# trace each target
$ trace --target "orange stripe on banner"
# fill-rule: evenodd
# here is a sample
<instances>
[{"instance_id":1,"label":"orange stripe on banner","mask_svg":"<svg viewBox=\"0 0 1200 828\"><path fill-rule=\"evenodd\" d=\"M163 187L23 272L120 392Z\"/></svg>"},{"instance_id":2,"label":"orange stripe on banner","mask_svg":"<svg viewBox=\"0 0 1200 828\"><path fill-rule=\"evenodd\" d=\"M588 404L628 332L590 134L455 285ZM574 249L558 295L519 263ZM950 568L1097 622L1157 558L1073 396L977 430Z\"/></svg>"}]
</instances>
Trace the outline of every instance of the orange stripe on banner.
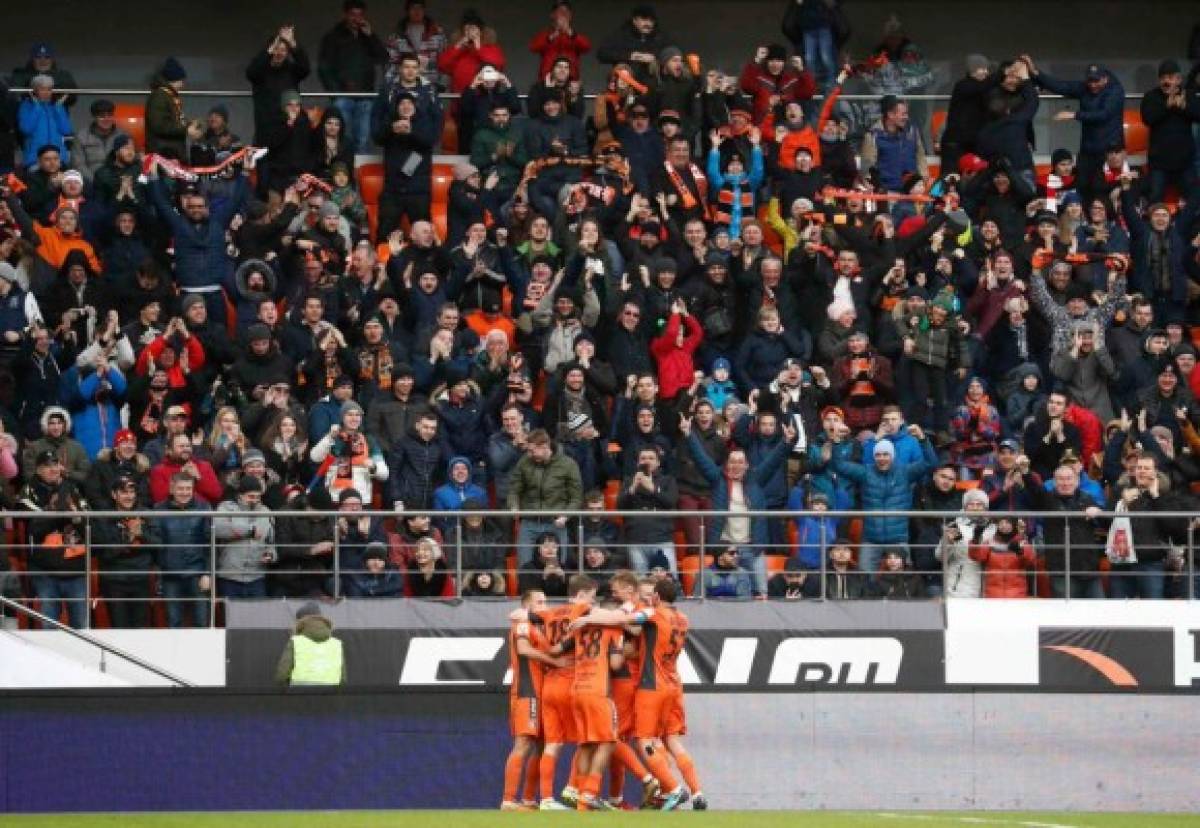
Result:
<instances>
[{"instance_id":1,"label":"orange stripe on banner","mask_svg":"<svg viewBox=\"0 0 1200 828\"><path fill-rule=\"evenodd\" d=\"M1063 645L1047 645L1047 649L1058 651L1076 658L1094 669L1106 678L1114 685L1120 687L1138 687L1138 681L1123 665L1108 656L1085 648Z\"/></svg>"}]
</instances>

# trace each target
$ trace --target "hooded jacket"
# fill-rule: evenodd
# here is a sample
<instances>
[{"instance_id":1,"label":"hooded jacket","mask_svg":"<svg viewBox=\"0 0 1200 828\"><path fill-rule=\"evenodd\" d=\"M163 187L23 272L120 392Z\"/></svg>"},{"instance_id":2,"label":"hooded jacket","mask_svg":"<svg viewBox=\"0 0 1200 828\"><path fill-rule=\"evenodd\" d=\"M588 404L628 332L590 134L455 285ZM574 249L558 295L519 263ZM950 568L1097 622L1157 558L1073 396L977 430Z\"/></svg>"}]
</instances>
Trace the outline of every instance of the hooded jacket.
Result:
<instances>
[{"instance_id":1,"label":"hooded jacket","mask_svg":"<svg viewBox=\"0 0 1200 828\"><path fill-rule=\"evenodd\" d=\"M34 480L36 468L36 457L44 451L55 451L65 468L67 476L77 484L82 485L87 478L90 462L86 451L82 444L69 436L72 429L72 417L65 408L55 405L44 408L39 421L43 437L27 443L23 452L21 464L26 480ZM65 419L65 428L62 436L56 439L46 436L50 417L58 415Z\"/></svg>"}]
</instances>

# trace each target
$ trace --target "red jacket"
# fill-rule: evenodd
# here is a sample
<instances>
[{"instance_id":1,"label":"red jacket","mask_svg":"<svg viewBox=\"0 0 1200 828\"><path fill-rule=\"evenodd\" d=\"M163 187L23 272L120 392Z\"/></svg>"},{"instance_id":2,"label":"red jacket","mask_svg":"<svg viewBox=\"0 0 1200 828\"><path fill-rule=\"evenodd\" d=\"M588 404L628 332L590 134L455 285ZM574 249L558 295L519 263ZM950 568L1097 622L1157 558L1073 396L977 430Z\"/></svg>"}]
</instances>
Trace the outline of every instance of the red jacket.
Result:
<instances>
[{"instance_id":1,"label":"red jacket","mask_svg":"<svg viewBox=\"0 0 1200 828\"><path fill-rule=\"evenodd\" d=\"M693 355L703 340L703 329L692 315L682 316L672 313L662 334L650 342L650 349L657 362L661 397L665 400L673 399L679 391L689 388L694 380L694 368ZM687 330L681 347L676 347L676 338L679 331L681 317Z\"/></svg>"},{"instance_id":2,"label":"red jacket","mask_svg":"<svg viewBox=\"0 0 1200 828\"><path fill-rule=\"evenodd\" d=\"M772 76L759 64L752 62L747 64L742 73L739 83L740 89L752 98L753 108L753 119L756 124L761 124L772 109L770 100L772 96L778 96L781 104L785 105L790 102L811 99L816 91L815 82L812 75L807 71L799 73L790 68L785 68L779 76Z\"/></svg>"},{"instance_id":3,"label":"red jacket","mask_svg":"<svg viewBox=\"0 0 1200 828\"><path fill-rule=\"evenodd\" d=\"M541 56L540 68L537 75L542 78L550 71L555 61L560 57L565 57L571 62L571 79L578 79L580 58L591 50L591 42L587 37L576 32L566 36L548 27L534 36L529 45L530 51Z\"/></svg>"},{"instance_id":4,"label":"red jacket","mask_svg":"<svg viewBox=\"0 0 1200 828\"><path fill-rule=\"evenodd\" d=\"M1072 404L1068 409L1064 417L1065 421L1074 425L1080 431L1082 459L1085 470L1092 468L1092 459L1103 450L1103 440L1102 436L1104 426L1099 419L1091 410Z\"/></svg>"},{"instance_id":5,"label":"red jacket","mask_svg":"<svg viewBox=\"0 0 1200 828\"><path fill-rule=\"evenodd\" d=\"M223 487L209 462L193 458L193 462L200 474L200 479L195 483L196 496L204 500L210 505L215 506L222 501ZM156 504L166 500L169 495L170 478L181 470L183 464L178 464L164 456L162 461L151 469L149 483L151 498Z\"/></svg>"},{"instance_id":6,"label":"red jacket","mask_svg":"<svg viewBox=\"0 0 1200 828\"><path fill-rule=\"evenodd\" d=\"M164 336L159 336L150 342L139 355L134 368L140 376L149 373L149 364L151 360L157 361L164 350L169 346ZM188 356L189 371L196 371L204 366L206 359L203 347L197 336L189 336L184 345ZM187 376L183 371L178 359L180 355L176 353L176 363L167 371L168 383L171 388L181 388L187 386Z\"/></svg>"},{"instance_id":7,"label":"red jacket","mask_svg":"<svg viewBox=\"0 0 1200 828\"><path fill-rule=\"evenodd\" d=\"M1027 570L1033 570L1036 565L1036 555L1031 545L1017 535L1017 541L1020 545L1020 554L1009 551L1007 546L995 541L991 544L972 545L968 551L969 557L984 566L984 598L1024 598L1028 596L1027 581Z\"/></svg>"},{"instance_id":8,"label":"red jacket","mask_svg":"<svg viewBox=\"0 0 1200 828\"><path fill-rule=\"evenodd\" d=\"M485 43L477 49L473 46L453 46L442 52L437 61L438 70L450 77L451 92L460 93L469 87L485 63L495 66L498 70L503 71L505 64L504 53L498 45Z\"/></svg>"}]
</instances>

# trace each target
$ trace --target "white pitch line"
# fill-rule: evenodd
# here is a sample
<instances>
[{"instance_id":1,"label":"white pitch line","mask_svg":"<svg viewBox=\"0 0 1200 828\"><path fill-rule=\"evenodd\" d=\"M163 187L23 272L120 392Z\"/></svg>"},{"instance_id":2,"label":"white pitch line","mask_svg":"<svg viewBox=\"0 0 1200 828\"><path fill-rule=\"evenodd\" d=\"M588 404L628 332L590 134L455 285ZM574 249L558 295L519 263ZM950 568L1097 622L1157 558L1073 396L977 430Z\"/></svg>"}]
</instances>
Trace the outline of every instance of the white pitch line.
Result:
<instances>
[{"instance_id":1,"label":"white pitch line","mask_svg":"<svg viewBox=\"0 0 1200 828\"><path fill-rule=\"evenodd\" d=\"M972 825L1020 826L1024 828L1080 828L1076 825L1023 820L1017 820L964 816L939 816L923 814L909 814L881 812L875 816L887 819L928 822L935 821L949 821Z\"/></svg>"}]
</instances>

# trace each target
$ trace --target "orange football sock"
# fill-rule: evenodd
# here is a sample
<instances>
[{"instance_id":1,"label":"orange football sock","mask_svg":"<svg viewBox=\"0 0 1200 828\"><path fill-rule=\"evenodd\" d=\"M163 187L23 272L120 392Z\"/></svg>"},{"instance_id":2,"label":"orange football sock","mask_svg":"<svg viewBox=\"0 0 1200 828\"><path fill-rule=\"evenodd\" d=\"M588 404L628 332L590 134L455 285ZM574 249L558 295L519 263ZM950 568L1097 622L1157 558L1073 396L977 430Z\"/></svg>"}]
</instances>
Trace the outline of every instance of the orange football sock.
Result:
<instances>
[{"instance_id":1,"label":"orange football sock","mask_svg":"<svg viewBox=\"0 0 1200 828\"><path fill-rule=\"evenodd\" d=\"M656 750L647 756L646 765L649 770L659 782L662 787L664 793L672 791L678 787L678 783L671 771L664 752Z\"/></svg>"},{"instance_id":2,"label":"orange football sock","mask_svg":"<svg viewBox=\"0 0 1200 828\"><path fill-rule=\"evenodd\" d=\"M524 757L514 752L510 754L505 764L504 777L503 802L516 802L517 792L519 786L522 769L524 765Z\"/></svg>"},{"instance_id":3,"label":"orange football sock","mask_svg":"<svg viewBox=\"0 0 1200 828\"><path fill-rule=\"evenodd\" d=\"M611 800L621 799L623 795L626 768L624 762L615 752L610 761L609 768L609 774L608 795Z\"/></svg>"},{"instance_id":4,"label":"orange football sock","mask_svg":"<svg viewBox=\"0 0 1200 828\"><path fill-rule=\"evenodd\" d=\"M696 773L694 761L688 752L683 751L674 754L675 761L689 789L693 793L702 790Z\"/></svg>"},{"instance_id":5,"label":"orange football sock","mask_svg":"<svg viewBox=\"0 0 1200 828\"><path fill-rule=\"evenodd\" d=\"M554 786L554 780L557 761L557 756L549 753L543 753L539 762L539 772L541 799L549 799L554 797L555 793Z\"/></svg>"},{"instance_id":6,"label":"orange football sock","mask_svg":"<svg viewBox=\"0 0 1200 828\"><path fill-rule=\"evenodd\" d=\"M534 751L529 757L525 767L525 775L523 795L523 801L536 801L539 783L540 765L540 755Z\"/></svg>"},{"instance_id":7,"label":"orange football sock","mask_svg":"<svg viewBox=\"0 0 1200 828\"><path fill-rule=\"evenodd\" d=\"M649 772L637 754L629 744L625 742L618 742L615 747L613 756L614 760L619 759L629 771L639 780L644 780Z\"/></svg>"}]
</instances>

